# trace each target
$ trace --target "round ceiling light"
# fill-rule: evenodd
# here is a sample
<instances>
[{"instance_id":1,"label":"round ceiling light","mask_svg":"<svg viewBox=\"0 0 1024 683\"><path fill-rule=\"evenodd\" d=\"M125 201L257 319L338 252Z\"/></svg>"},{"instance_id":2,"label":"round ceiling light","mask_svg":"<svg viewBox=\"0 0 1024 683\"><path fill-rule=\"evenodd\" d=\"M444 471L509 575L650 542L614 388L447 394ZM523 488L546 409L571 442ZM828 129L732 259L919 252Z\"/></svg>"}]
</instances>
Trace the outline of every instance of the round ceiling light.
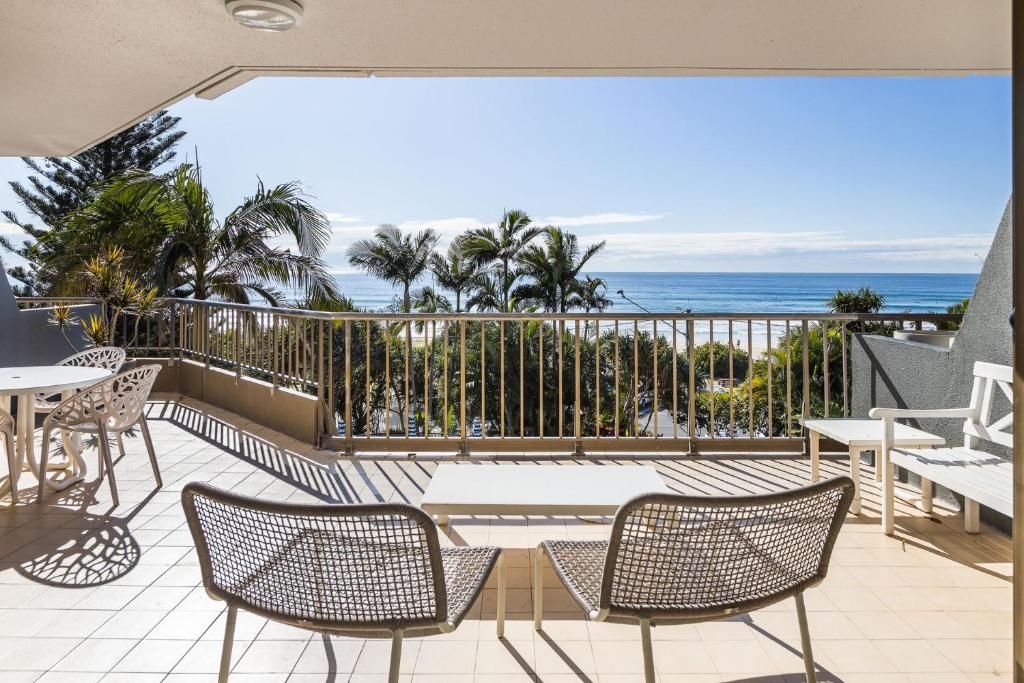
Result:
<instances>
[{"instance_id":1,"label":"round ceiling light","mask_svg":"<svg viewBox=\"0 0 1024 683\"><path fill-rule=\"evenodd\" d=\"M225 8L235 21L247 28L264 31L283 32L295 27L301 22L303 10L301 6L292 0L227 0Z\"/></svg>"}]
</instances>

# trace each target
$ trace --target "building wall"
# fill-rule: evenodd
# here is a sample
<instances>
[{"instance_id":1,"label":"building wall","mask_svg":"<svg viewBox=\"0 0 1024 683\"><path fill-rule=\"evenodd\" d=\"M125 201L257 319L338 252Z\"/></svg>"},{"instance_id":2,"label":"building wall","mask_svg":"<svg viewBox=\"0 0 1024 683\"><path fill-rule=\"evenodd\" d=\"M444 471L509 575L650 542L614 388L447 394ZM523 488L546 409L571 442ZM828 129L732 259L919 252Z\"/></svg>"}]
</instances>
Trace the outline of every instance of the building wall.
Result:
<instances>
[{"instance_id":1,"label":"building wall","mask_svg":"<svg viewBox=\"0 0 1024 683\"><path fill-rule=\"evenodd\" d=\"M46 308L19 310L9 283L5 275L0 274L0 366L50 365L88 347L81 328L77 324L67 331L67 340L59 329L48 323L52 309ZM99 312L99 307L94 305L73 306L77 318L83 319ZM4 265L0 260L0 272Z\"/></svg>"},{"instance_id":2,"label":"building wall","mask_svg":"<svg viewBox=\"0 0 1024 683\"><path fill-rule=\"evenodd\" d=\"M962 325L951 349L946 349L874 335L854 335L851 352L852 376L851 408L853 417L866 417L869 410L874 406L930 409L965 406L969 403L974 361L985 361L1007 365L1011 364L1012 330L1008 320L1012 307L1011 287L1012 269L1012 213L1008 203L978 281ZM962 420L922 420L914 423L919 427L943 437L952 445L962 444ZM1004 414L1010 409L1001 395L1002 404L994 405L994 415ZM1008 449L989 445L989 449L1008 458L1013 454Z\"/></svg>"},{"instance_id":3,"label":"building wall","mask_svg":"<svg viewBox=\"0 0 1024 683\"><path fill-rule=\"evenodd\" d=\"M153 392L185 395L226 410L266 427L293 437L311 445L318 445L321 434L316 397L248 377L238 377L232 372L189 360L159 358L155 359L135 359L138 364L156 363L162 366Z\"/></svg>"}]
</instances>

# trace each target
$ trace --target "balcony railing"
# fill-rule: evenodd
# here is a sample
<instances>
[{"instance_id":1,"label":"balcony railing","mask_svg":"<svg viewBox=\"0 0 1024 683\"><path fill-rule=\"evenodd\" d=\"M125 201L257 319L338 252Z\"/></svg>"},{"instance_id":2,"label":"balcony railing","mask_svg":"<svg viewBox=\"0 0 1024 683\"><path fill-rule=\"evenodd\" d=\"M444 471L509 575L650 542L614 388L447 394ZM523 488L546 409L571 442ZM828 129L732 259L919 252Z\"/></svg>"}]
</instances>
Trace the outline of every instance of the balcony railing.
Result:
<instances>
[{"instance_id":1,"label":"balcony railing","mask_svg":"<svg viewBox=\"0 0 1024 683\"><path fill-rule=\"evenodd\" d=\"M585 313L458 314L335 313L169 298L157 311L142 318L122 314L115 338L135 356L190 360L317 397L325 445L353 454L359 451L552 451L692 452L702 450L792 451L802 448L801 416L848 416L850 403L850 335L863 331L887 334L898 328L924 329L961 320L959 315L929 313L837 314L821 313ZM36 306L47 302L37 298L23 303Z\"/></svg>"}]
</instances>

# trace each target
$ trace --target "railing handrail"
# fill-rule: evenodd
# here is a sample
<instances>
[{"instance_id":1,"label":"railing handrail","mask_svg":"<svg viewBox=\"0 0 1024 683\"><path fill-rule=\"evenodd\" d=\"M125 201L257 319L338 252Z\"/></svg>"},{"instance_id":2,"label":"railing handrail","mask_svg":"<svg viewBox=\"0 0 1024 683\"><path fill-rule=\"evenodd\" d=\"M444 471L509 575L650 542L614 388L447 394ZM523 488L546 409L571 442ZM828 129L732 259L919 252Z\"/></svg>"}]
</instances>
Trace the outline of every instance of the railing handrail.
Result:
<instances>
[{"instance_id":1,"label":"railing handrail","mask_svg":"<svg viewBox=\"0 0 1024 683\"><path fill-rule=\"evenodd\" d=\"M787 320L794 321L867 322L902 321L955 322L962 320L963 315L939 312L840 313L807 311L801 312L778 311L772 312L717 311L587 312L523 312L511 313L489 312L416 312L410 313L370 311L339 312L267 306L185 298L162 298L165 303L244 311L281 316L336 321L371 321L375 320L395 322L408 321L573 321L577 320L620 321L682 321L731 320L776 321ZM17 297L15 301L29 303L44 303L52 301L71 303L100 303L99 299L84 297Z\"/></svg>"},{"instance_id":2,"label":"railing handrail","mask_svg":"<svg viewBox=\"0 0 1024 683\"><path fill-rule=\"evenodd\" d=\"M353 454L357 447L394 449L403 437L410 448L450 446L467 455L470 441L489 444L511 439L517 449L547 442L572 443L575 454L608 442L634 450L665 447L692 451L702 440L714 443L767 440L768 444L800 444L799 417L850 415L850 336L874 322L876 332L962 320L961 314L931 312L836 313L825 311L765 311L467 312L323 311L167 297L152 314L119 316L121 340L135 352L197 362L234 373L236 382L247 376L316 396L316 422L323 436ZM17 300L26 306L97 301L86 297L25 297Z\"/></svg>"}]
</instances>

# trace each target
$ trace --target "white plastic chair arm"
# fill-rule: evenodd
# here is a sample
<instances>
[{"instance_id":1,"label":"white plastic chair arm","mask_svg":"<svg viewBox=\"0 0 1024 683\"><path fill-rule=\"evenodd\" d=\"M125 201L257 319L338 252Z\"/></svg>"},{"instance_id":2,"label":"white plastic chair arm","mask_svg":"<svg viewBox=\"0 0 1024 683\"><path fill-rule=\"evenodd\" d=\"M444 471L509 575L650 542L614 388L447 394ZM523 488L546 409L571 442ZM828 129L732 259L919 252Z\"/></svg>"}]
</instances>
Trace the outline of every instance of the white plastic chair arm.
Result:
<instances>
[{"instance_id":1,"label":"white plastic chair arm","mask_svg":"<svg viewBox=\"0 0 1024 683\"><path fill-rule=\"evenodd\" d=\"M975 415L975 410L971 408L927 409L917 409L883 408L876 407L869 410L869 417L876 419L889 418L959 418L964 419L969 418Z\"/></svg>"}]
</instances>

